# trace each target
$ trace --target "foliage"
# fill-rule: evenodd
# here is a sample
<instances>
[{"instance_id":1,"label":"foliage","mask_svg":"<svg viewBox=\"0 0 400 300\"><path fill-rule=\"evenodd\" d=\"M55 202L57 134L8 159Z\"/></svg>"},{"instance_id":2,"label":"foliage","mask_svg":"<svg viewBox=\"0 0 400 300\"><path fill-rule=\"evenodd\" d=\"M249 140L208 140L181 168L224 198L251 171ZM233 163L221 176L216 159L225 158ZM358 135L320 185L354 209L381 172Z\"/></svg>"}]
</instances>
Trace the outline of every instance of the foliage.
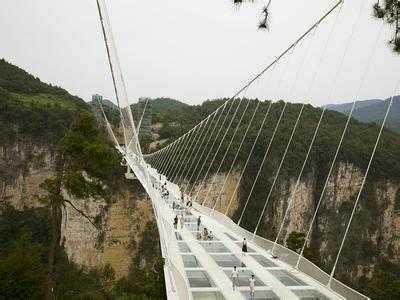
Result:
<instances>
[{"instance_id":1,"label":"foliage","mask_svg":"<svg viewBox=\"0 0 400 300\"><path fill-rule=\"evenodd\" d=\"M378 269L374 271L371 279L367 280L367 286L366 291L371 299L377 300L396 299L400 299L400 280L399 274L395 274L381 269Z\"/></svg>"},{"instance_id":2,"label":"foliage","mask_svg":"<svg viewBox=\"0 0 400 300\"><path fill-rule=\"evenodd\" d=\"M57 95L61 98L67 99L70 103L77 106L82 107L86 106L83 100L75 96L70 95L67 91L59 87L44 83L40 79L29 74L25 71L20 68L13 65L7 62L3 59L0 59L0 87L14 93L29 95L34 95L45 94L53 97ZM27 101L26 97L24 101Z\"/></svg>"},{"instance_id":3,"label":"foliage","mask_svg":"<svg viewBox=\"0 0 400 300\"><path fill-rule=\"evenodd\" d=\"M42 264L42 249L40 245L32 244L29 232L26 232L19 235L17 240L13 241L10 246L1 251L0 260L0 284L1 290L0 299L40 299L44 296L45 278L46 276L45 269Z\"/></svg>"},{"instance_id":4,"label":"foliage","mask_svg":"<svg viewBox=\"0 0 400 300\"><path fill-rule=\"evenodd\" d=\"M47 254L49 250L50 241L49 211L45 208L29 209L18 211L8 205L2 212L0 220L0 291L0 299L43 299L45 295L48 258ZM113 271L107 266L98 270L85 270L68 261L63 249L59 247L55 267L56 284L55 293L59 299L83 298L88 299L107 299L110 283L113 279Z\"/></svg>"},{"instance_id":5,"label":"foliage","mask_svg":"<svg viewBox=\"0 0 400 300\"><path fill-rule=\"evenodd\" d=\"M115 297L119 299L166 299L166 294L164 274L164 261L160 254L160 248L158 234L156 226L154 222L152 222L147 224L140 242L137 246L137 256L133 258L128 276L119 280L115 285L113 292ZM148 250L152 248L152 252Z\"/></svg>"},{"instance_id":6,"label":"foliage","mask_svg":"<svg viewBox=\"0 0 400 300\"><path fill-rule=\"evenodd\" d=\"M400 1L396 0L384 0L382 5L379 1L373 5L373 12L375 17L380 19L384 19L389 25L393 27L393 35L389 42L392 48L395 52L400 53Z\"/></svg>"},{"instance_id":7,"label":"foliage","mask_svg":"<svg viewBox=\"0 0 400 300\"><path fill-rule=\"evenodd\" d=\"M299 253L305 241L305 234L300 232L292 231L286 240L286 246L290 249L294 251Z\"/></svg>"},{"instance_id":8,"label":"foliage","mask_svg":"<svg viewBox=\"0 0 400 300\"><path fill-rule=\"evenodd\" d=\"M143 267L139 267L135 266L131 268L129 275L125 278L123 278L116 283L114 290L114 295L119 299L166 299L164 276L164 262L161 257L157 257L153 262L154 263Z\"/></svg>"}]
</instances>

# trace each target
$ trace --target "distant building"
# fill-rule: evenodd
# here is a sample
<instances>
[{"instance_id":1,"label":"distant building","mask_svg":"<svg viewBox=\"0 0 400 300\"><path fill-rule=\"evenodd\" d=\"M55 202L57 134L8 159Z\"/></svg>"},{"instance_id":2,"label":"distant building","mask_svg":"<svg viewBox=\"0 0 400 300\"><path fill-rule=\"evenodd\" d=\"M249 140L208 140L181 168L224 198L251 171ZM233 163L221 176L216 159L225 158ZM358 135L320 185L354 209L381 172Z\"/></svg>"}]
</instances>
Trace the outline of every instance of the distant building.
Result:
<instances>
[{"instance_id":1,"label":"distant building","mask_svg":"<svg viewBox=\"0 0 400 300\"><path fill-rule=\"evenodd\" d=\"M151 99L147 98L139 98L138 105L137 103L136 119L137 124L139 123L141 118L142 118L141 127L140 125L139 134L141 135L145 135L150 136L151 134L151 113L152 115L151 106ZM143 114L143 119L142 117Z\"/></svg>"},{"instance_id":2,"label":"distant building","mask_svg":"<svg viewBox=\"0 0 400 300\"><path fill-rule=\"evenodd\" d=\"M96 102L100 101L100 103L103 99L103 96L98 94L94 94L93 96L92 94L92 101L94 102Z\"/></svg>"}]
</instances>

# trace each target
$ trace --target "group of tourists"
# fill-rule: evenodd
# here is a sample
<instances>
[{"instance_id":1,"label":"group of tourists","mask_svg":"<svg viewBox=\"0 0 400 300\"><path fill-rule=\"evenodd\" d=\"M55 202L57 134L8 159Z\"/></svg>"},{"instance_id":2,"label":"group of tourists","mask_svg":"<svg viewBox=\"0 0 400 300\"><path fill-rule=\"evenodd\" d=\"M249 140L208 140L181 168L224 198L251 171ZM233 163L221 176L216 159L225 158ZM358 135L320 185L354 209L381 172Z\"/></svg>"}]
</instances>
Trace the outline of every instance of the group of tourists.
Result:
<instances>
[{"instance_id":1,"label":"group of tourists","mask_svg":"<svg viewBox=\"0 0 400 300\"><path fill-rule=\"evenodd\" d=\"M210 241L214 239L212 231L207 229L207 227L203 226L203 230L201 230L202 220L200 215L196 218L197 232L198 230L197 237L200 240L206 240ZM185 212L188 216L190 213L190 208L192 207L192 203L191 199L185 202L185 198L182 192L180 199L178 203L173 200L172 207L174 211L181 207L185 207ZM181 229L183 229L185 222L184 214L180 213L176 214L173 220L173 225L175 229L178 229L178 225ZM236 266L234 266L231 275L232 285L234 291L239 285L239 273ZM254 298L255 290L255 283L256 281L253 273L248 279L250 291L250 296ZM169 196L169 192L166 188L166 182L161 187L161 193L163 198ZM242 254L244 255L248 252L247 241L245 237L242 242Z\"/></svg>"}]
</instances>

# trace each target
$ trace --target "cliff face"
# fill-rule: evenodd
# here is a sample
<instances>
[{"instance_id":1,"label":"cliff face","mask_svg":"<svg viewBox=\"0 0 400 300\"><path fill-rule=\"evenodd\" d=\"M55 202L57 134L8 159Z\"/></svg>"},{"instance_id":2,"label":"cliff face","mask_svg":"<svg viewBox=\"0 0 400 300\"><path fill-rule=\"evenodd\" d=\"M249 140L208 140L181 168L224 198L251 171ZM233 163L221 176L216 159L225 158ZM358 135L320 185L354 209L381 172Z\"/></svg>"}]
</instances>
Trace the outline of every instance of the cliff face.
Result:
<instances>
[{"instance_id":1,"label":"cliff face","mask_svg":"<svg viewBox=\"0 0 400 300\"><path fill-rule=\"evenodd\" d=\"M202 202L207 196L207 201L205 201L203 205L214 207L215 203L218 199L215 209L219 211L225 213L230 203L230 208L227 214L231 218L233 214L239 207L239 187L235 194L235 190L237 185L240 177L240 172L236 170L230 173L228 177L225 173L214 174L205 179L202 185L200 180L191 187L193 193L192 197L194 197L198 191L198 202ZM182 184L182 190L185 190L187 183ZM187 192L191 191L188 187ZM225 186L224 190L220 189ZM202 188L199 190L200 186Z\"/></svg>"},{"instance_id":2,"label":"cliff face","mask_svg":"<svg viewBox=\"0 0 400 300\"><path fill-rule=\"evenodd\" d=\"M6 202L19 209L26 207L37 207L39 204L35 196L39 196L43 193L39 186L44 180L53 174L54 161L54 157L49 146L45 145L34 144L28 140L24 141L16 141L16 143L6 144L0 146L0 172L2 176L0 176L1 193L0 194L0 202Z\"/></svg>"},{"instance_id":3,"label":"cliff face","mask_svg":"<svg viewBox=\"0 0 400 300\"><path fill-rule=\"evenodd\" d=\"M349 232L338 269L339 273L352 275L357 277L361 275L370 276L377 261L383 257L395 263L400 265L400 214L395 213L395 201L397 193L400 193L400 182L381 181L379 182L368 182L363 193ZM314 225L311 244L319 250L321 262L329 271L335 258L356 197L361 185L363 175L362 171L351 164L340 163L328 183ZM281 244L286 240L291 231L296 231L306 233L308 229L320 195L322 187L318 184L314 173L310 173L302 179L295 194L293 195L297 178L287 178L281 179L275 188L267 207L259 233L271 239L275 239L290 199L292 197L292 206L280 238ZM225 174L221 173L208 178L200 196L202 200L210 188L209 200L205 204L212 207L225 179ZM224 196L216 208L224 213L237 182L238 178L238 171L227 179L230 183L222 194ZM242 211L247 194L242 191L238 197L234 197L230 216L238 216ZM248 206L255 205L252 201L256 201L258 207L262 207L266 197L253 198L251 198ZM256 210L257 215L246 216L250 219L257 219L261 210ZM255 229L250 226L249 230Z\"/></svg>"},{"instance_id":4,"label":"cliff face","mask_svg":"<svg viewBox=\"0 0 400 300\"><path fill-rule=\"evenodd\" d=\"M69 206L63 211L62 232L62 241L69 259L79 265L87 267L99 267L109 264L114 270L117 278L127 275L133 258L138 254L137 246L141 241L147 225L153 222L152 207L143 190L137 182L131 181L132 188L126 189L114 195L108 203L103 199L84 201L68 198L78 208L97 221L100 226L100 230L96 229L92 224L75 210ZM54 174L54 157L51 151L51 147L47 145L35 145L26 143L7 147L1 147L1 165L10 168L9 180L3 183L5 187L4 192L4 201L18 209L37 207L42 205L37 199L43 192L39 185Z\"/></svg>"},{"instance_id":5,"label":"cliff face","mask_svg":"<svg viewBox=\"0 0 400 300\"><path fill-rule=\"evenodd\" d=\"M73 201L76 206L87 214L94 217L98 216L101 229L97 229L91 224L80 214L68 206L63 216L62 234L64 241L64 246L69 259L83 266L90 267L95 267L104 266L108 264L114 269L117 278L128 275L129 268L132 260L138 253L137 245L142 239L147 225L153 221L152 208L150 202L138 186L134 191L125 191L114 197L111 204L107 205L106 201L102 200L95 200L85 201L85 205L82 205L79 200L74 199Z\"/></svg>"}]
</instances>

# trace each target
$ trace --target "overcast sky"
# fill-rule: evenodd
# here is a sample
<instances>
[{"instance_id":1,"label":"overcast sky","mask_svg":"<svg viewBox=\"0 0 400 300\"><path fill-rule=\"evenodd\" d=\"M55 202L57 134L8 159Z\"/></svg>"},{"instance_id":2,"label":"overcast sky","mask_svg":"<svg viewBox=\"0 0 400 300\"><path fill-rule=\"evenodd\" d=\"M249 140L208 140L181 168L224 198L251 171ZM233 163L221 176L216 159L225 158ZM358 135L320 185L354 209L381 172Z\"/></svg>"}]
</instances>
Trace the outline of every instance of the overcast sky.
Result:
<instances>
[{"instance_id":1,"label":"overcast sky","mask_svg":"<svg viewBox=\"0 0 400 300\"><path fill-rule=\"evenodd\" d=\"M267 2L260 1L237 8L228 0L112 0L107 0L114 34L131 101L135 102L138 97L170 97L196 105L207 99L232 96L241 85L276 56L337 1L331 0L271 1L271 32L257 31L261 8ZM263 98L285 97L293 101L304 101L308 98L315 105L353 100L357 95L361 99L390 97L400 73L400 56L393 55L386 43L390 36L389 28L385 27L380 37L375 56L371 59L371 50L381 27L379 22L371 16L371 6L374 1L351 0L346 2L337 20L334 14L307 40L297 48L277 67L242 95ZM112 85L95 0L1 0L0 21L0 56L48 82L58 85L88 101L95 92L114 100ZM353 24L361 8L361 1L366 3L339 76L334 80ZM333 25L334 30L324 53L323 49ZM361 78L365 70L369 70L359 92Z\"/></svg>"}]
</instances>

